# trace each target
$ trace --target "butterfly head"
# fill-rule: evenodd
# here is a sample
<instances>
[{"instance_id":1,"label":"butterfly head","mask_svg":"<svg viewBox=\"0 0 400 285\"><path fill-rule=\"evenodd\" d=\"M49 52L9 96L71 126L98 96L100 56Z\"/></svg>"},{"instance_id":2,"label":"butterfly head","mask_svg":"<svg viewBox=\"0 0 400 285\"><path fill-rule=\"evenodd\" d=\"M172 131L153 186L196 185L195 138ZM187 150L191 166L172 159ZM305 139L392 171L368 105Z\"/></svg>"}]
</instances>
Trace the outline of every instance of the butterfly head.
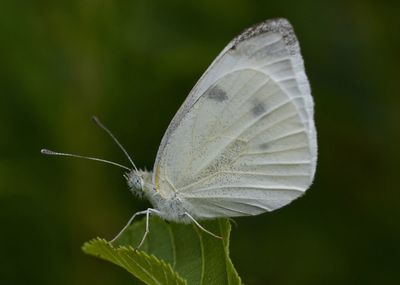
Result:
<instances>
[{"instance_id":1,"label":"butterfly head","mask_svg":"<svg viewBox=\"0 0 400 285\"><path fill-rule=\"evenodd\" d=\"M143 195L144 181L143 176L143 172L141 171L133 170L128 173L125 174L125 178L127 179L127 183L129 187L133 194L138 195L136 196L142 197Z\"/></svg>"}]
</instances>

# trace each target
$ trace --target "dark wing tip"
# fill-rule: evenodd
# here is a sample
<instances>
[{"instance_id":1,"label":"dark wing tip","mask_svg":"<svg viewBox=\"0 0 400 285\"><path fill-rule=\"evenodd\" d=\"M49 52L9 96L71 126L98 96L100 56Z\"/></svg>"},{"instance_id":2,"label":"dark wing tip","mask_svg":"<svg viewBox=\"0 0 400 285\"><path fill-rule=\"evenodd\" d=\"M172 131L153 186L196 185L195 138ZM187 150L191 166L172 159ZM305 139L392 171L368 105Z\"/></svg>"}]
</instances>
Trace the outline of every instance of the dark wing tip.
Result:
<instances>
[{"instance_id":1,"label":"dark wing tip","mask_svg":"<svg viewBox=\"0 0 400 285\"><path fill-rule=\"evenodd\" d=\"M232 40L232 47L233 49L239 44L244 41L262 34L271 32L273 33L277 33L281 34L291 54L295 54L299 51L298 42L292 26L288 20L284 18L276 18L272 19L269 19L257 24L252 26L253 27L248 28L241 33Z\"/></svg>"}]
</instances>

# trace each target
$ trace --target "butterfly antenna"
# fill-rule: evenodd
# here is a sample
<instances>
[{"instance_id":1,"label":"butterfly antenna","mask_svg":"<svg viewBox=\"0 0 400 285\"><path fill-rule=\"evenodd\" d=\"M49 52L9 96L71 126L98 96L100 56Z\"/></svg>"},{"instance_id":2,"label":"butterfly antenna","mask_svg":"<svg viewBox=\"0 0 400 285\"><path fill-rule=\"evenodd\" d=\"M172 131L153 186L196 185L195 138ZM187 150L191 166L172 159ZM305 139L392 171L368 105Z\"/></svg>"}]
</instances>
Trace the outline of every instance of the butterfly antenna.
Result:
<instances>
[{"instance_id":1,"label":"butterfly antenna","mask_svg":"<svg viewBox=\"0 0 400 285\"><path fill-rule=\"evenodd\" d=\"M131 171L131 169L127 167L117 163L110 161L98 158L85 156L74 154L65 153L57 152L46 149L42 149L41 152L41 153L45 155L62 156L73 157L78 158L82 158L84 159L97 161L112 165L117 166L126 170Z\"/></svg>"},{"instance_id":2,"label":"butterfly antenna","mask_svg":"<svg viewBox=\"0 0 400 285\"><path fill-rule=\"evenodd\" d=\"M119 147L121 149L128 159L133 166L136 171L138 171L138 170L133 161L126 150L108 128L103 125L99 119L95 116L93 116L92 119L95 124L102 129L108 133L108 134Z\"/></svg>"}]
</instances>

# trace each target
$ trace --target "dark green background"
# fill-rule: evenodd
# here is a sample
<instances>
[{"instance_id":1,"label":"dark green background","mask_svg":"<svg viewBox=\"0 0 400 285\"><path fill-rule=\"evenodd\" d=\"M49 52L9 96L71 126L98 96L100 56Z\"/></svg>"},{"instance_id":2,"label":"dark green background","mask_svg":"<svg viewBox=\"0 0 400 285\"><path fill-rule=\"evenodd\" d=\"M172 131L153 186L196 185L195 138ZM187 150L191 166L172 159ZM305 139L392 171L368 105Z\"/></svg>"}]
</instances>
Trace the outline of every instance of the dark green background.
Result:
<instances>
[{"instance_id":1,"label":"dark green background","mask_svg":"<svg viewBox=\"0 0 400 285\"><path fill-rule=\"evenodd\" d=\"M82 242L97 236L111 238L135 211L146 208L146 203L136 200L128 191L120 169L87 161L40 156L39 150L43 147L98 156L127 164L126 160L110 139L89 121L94 113L116 133L140 167L152 167L159 143L170 120L196 81L214 58L231 39L245 28L265 19L279 16L288 18L294 26L301 45L316 104L316 121L319 143L319 161L315 182L307 195L289 206L270 214L237 219L239 226L233 230L231 251L234 263L246 284L399 284L400 211L398 177L400 173L399 82L400 21L398 1L218 1L112 0L40 1L2 0L0 7L0 284L139 284L129 274L114 266L83 254L80 249Z\"/></svg>"}]
</instances>

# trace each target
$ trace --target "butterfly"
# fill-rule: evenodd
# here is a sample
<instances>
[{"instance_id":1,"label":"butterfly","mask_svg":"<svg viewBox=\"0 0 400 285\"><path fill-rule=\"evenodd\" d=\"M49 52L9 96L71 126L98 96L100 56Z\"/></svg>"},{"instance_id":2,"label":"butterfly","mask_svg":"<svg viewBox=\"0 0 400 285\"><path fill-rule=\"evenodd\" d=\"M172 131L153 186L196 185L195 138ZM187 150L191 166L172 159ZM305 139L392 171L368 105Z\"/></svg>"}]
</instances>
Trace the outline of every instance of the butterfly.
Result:
<instances>
[{"instance_id":1,"label":"butterfly","mask_svg":"<svg viewBox=\"0 0 400 285\"><path fill-rule=\"evenodd\" d=\"M317 144L314 120L314 105L298 42L291 25L286 19L280 18L265 21L246 30L231 41L216 58L194 87L172 120L161 142L152 172L139 170L126 151L112 133L95 117L94 122L111 136L132 163L132 168L98 158L55 152L43 148L43 154L81 157L113 164L127 170L125 177L131 191L148 199L153 207L134 214L127 224L113 240L117 239L138 215L146 215L146 231L138 247L142 245L149 231L149 215L156 215L166 220L181 223L194 223L202 230L214 236L219 237L205 228L197 221L209 219L257 215L275 210L302 196L312 183L315 174L317 158Z\"/></svg>"}]
</instances>

